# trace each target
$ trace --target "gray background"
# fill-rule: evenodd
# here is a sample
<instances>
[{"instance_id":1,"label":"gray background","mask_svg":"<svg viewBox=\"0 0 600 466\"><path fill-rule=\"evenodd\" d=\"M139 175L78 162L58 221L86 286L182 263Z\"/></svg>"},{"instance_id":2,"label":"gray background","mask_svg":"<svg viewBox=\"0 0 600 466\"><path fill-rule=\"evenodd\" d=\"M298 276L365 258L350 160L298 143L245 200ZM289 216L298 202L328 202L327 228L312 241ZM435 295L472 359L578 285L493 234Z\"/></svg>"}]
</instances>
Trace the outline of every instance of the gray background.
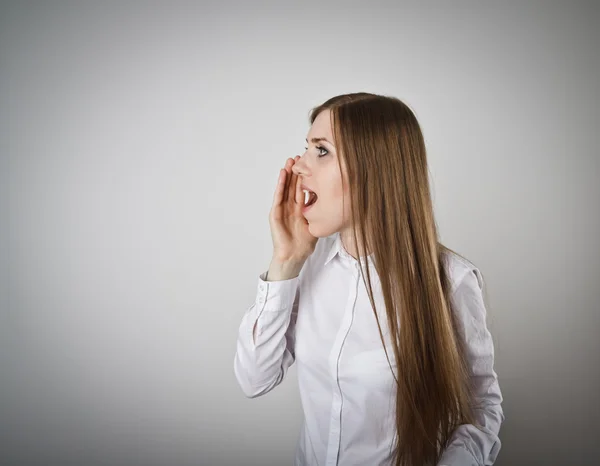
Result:
<instances>
[{"instance_id":1,"label":"gray background","mask_svg":"<svg viewBox=\"0 0 600 466\"><path fill-rule=\"evenodd\" d=\"M255 297L258 275L268 267L272 251L268 217L278 172L287 158L304 152L308 109L339 93L365 91L397 96L413 108L422 126L428 150L436 214L443 242L478 264L487 282L488 322L496 344L496 368L505 400L499 465L597 464L599 369L600 228L599 219L599 8L595 2L439 2L435 4L276 2L3 2L0 8L0 146L1 232L0 463L4 465L291 465L302 416L294 367L283 384L261 399L246 400L234 379L233 360L239 321Z\"/></svg>"}]
</instances>

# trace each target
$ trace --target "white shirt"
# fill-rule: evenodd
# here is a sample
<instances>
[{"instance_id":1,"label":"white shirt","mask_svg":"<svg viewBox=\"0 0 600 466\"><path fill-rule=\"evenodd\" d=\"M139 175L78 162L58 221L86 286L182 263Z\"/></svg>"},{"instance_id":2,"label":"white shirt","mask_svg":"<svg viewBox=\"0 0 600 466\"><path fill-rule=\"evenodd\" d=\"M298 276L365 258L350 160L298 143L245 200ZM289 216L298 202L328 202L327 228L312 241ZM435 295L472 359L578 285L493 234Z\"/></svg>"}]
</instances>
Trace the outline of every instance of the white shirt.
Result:
<instances>
[{"instance_id":1,"label":"white shirt","mask_svg":"<svg viewBox=\"0 0 600 466\"><path fill-rule=\"evenodd\" d=\"M314 466L391 465L391 445L395 430L395 381L388 364L366 288L361 277L358 262L343 247L339 233L318 240L314 252L306 261L298 277L279 281L265 281L267 271L259 275L256 299L243 316L239 329L234 365L235 376L244 394L251 398L264 395L283 381L290 366L296 362L300 396L305 419L296 446L295 466ZM446 466L492 465L500 449L499 428L505 418L501 407L502 397L494 368L494 351L492 337L486 326L486 312L482 292L482 276L476 267L455 254L446 255L454 307L459 314L463 336L466 340L477 405L475 412L479 423L485 427L483 432L469 424L463 424L454 431L451 442L438 464ZM371 257L360 259L363 265L369 264L376 306L390 361L398 378L379 279ZM256 343L252 337L256 323Z\"/></svg>"}]
</instances>

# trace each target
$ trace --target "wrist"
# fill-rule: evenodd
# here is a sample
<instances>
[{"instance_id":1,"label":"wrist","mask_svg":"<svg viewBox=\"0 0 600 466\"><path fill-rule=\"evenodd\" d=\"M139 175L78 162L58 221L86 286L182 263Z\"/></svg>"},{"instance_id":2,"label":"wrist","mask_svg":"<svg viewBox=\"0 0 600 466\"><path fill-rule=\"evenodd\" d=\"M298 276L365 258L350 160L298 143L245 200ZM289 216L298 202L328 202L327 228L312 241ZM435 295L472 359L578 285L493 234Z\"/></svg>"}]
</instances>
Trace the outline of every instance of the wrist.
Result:
<instances>
[{"instance_id":1,"label":"wrist","mask_svg":"<svg viewBox=\"0 0 600 466\"><path fill-rule=\"evenodd\" d=\"M284 261L273 258L269 267L267 274L267 281L287 280L298 277L305 261L301 260L284 260Z\"/></svg>"}]
</instances>

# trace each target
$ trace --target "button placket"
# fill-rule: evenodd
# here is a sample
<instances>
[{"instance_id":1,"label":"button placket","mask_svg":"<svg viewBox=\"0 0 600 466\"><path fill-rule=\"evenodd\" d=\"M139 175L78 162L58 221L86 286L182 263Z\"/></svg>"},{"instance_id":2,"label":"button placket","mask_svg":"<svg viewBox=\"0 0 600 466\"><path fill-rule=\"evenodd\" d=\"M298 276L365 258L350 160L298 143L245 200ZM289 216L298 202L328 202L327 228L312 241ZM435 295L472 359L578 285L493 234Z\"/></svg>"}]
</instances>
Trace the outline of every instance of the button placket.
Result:
<instances>
[{"instance_id":1,"label":"button placket","mask_svg":"<svg viewBox=\"0 0 600 466\"><path fill-rule=\"evenodd\" d=\"M326 466L337 466L340 452L340 447L342 427L342 408L344 403L339 371L340 367L339 364L345 341L350 331L354 318L354 312L358 295L358 274L353 272L351 292L349 293L342 322L334 343L334 347L330 355L329 360L330 368L332 373L335 388L332 394L332 401L329 434L327 447ZM358 269L358 264L354 263L354 270ZM352 270L351 263L347 266Z\"/></svg>"}]
</instances>

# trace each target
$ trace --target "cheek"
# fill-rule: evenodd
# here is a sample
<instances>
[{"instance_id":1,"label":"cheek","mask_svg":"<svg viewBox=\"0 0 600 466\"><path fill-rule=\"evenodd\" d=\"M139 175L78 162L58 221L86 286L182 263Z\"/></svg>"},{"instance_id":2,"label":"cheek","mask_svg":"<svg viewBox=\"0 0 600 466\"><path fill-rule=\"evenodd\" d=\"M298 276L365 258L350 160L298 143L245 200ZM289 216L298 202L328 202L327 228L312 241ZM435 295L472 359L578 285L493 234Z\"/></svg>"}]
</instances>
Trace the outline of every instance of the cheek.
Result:
<instances>
[{"instance_id":1,"label":"cheek","mask_svg":"<svg viewBox=\"0 0 600 466\"><path fill-rule=\"evenodd\" d=\"M337 166L327 170L327 174L324 173L325 177L323 178L328 181L324 184L328 187L323 193L323 199L324 199L328 209L342 211L343 203L344 201L347 205L349 201L349 190L348 183L342 183L342 179L339 172L339 168Z\"/></svg>"},{"instance_id":2,"label":"cheek","mask_svg":"<svg viewBox=\"0 0 600 466\"><path fill-rule=\"evenodd\" d=\"M339 204L340 208L341 208L344 197L347 199L348 195L344 193L343 187L342 187L341 183L336 183L332 185L330 190L328 190L327 197L330 202L335 205Z\"/></svg>"},{"instance_id":3,"label":"cheek","mask_svg":"<svg viewBox=\"0 0 600 466\"><path fill-rule=\"evenodd\" d=\"M348 194L345 195L340 184L328 192L327 201L327 209L331 215L338 217L342 217L347 216L350 209L350 203Z\"/></svg>"}]
</instances>

